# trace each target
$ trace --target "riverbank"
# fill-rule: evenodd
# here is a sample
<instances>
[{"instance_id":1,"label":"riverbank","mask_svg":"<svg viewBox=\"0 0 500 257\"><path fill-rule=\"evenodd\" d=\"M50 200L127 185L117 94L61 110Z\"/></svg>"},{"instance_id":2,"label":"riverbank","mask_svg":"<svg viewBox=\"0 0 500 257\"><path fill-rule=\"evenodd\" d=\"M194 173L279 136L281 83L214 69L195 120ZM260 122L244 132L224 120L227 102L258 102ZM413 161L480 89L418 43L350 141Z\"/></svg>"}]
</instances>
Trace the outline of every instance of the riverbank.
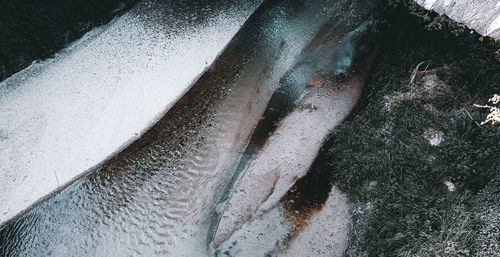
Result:
<instances>
[{"instance_id":1,"label":"riverbank","mask_svg":"<svg viewBox=\"0 0 500 257\"><path fill-rule=\"evenodd\" d=\"M500 168L500 128L489 125L479 126L478 123L485 119L487 112L472 107L474 103L484 104L495 93L500 92L500 62L498 56L499 44L437 15L418 9L413 4L386 7L379 24L380 36L383 41L378 62L374 71L371 75L358 113L332 133L313 169L328 170L331 174L333 183L346 193L352 202L352 213L358 221L351 229L350 248L345 252L344 256L498 256L498 246L484 250L477 241L489 237L498 238L498 232L482 233L477 225L492 222L477 212L476 198L485 190L491 190L487 185L497 175ZM421 61L420 72L414 72ZM489 208L483 205L483 214ZM491 205L491 200L484 200Z\"/></svg>"}]
</instances>

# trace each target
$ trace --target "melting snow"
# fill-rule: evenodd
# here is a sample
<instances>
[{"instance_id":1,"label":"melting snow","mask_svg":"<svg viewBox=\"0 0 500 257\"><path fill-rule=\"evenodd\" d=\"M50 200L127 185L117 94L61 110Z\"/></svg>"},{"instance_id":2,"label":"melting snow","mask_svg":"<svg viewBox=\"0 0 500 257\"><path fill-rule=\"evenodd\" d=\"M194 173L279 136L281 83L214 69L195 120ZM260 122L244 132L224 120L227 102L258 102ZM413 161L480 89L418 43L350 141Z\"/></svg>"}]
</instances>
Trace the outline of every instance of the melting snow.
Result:
<instances>
[{"instance_id":1,"label":"melting snow","mask_svg":"<svg viewBox=\"0 0 500 257\"><path fill-rule=\"evenodd\" d=\"M46 195L75 178L136 138L156 120L183 94L196 79L214 60L257 6L257 0L240 8L234 7L230 10L216 10L201 22L193 22L189 15L183 20L164 13L173 9L168 4L146 1L107 25L95 29L76 42L59 52L55 58L34 64L0 84L0 201L0 224L4 222Z\"/></svg>"}]
</instances>

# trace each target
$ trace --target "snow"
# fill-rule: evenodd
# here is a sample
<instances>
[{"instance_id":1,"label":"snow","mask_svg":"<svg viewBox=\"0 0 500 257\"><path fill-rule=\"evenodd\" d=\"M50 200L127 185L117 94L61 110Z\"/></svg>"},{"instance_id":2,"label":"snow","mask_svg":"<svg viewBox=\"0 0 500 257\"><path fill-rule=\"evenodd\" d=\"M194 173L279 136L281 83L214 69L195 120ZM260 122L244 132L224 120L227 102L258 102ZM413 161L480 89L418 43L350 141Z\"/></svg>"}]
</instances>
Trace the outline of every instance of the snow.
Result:
<instances>
[{"instance_id":1,"label":"snow","mask_svg":"<svg viewBox=\"0 0 500 257\"><path fill-rule=\"evenodd\" d=\"M228 207L223 214L214 240L216 244L227 239L237 228L238 224L242 224L254 217L271 209L294 184L296 179L305 175L315 159L318 152L330 130L342 122L354 107L361 92L362 83L358 83L343 91L335 91L332 86L313 88L301 101L301 105L311 104L318 106L317 110L310 111L298 109L294 111L282 121L280 126L259 154L251 162L232 193L231 198L228 202Z\"/></svg>"},{"instance_id":2,"label":"snow","mask_svg":"<svg viewBox=\"0 0 500 257\"><path fill-rule=\"evenodd\" d=\"M453 183L450 181L444 181L444 183L446 186L448 190L448 191L453 192L455 191L455 187L454 183Z\"/></svg>"},{"instance_id":3,"label":"snow","mask_svg":"<svg viewBox=\"0 0 500 257\"><path fill-rule=\"evenodd\" d=\"M273 208L276 204L294 184L296 179L305 175L314 161L325 139L331 130L343 122L355 106L360 96L367 70L366 68L338 83L331 82L324 85L316 85L306 90L302 97L297 103L298 107L280 121L278 126L259 153L255 155L231 192L231 196L223 213L214 238L214 244L218 245L229 238L241 225L255 217ZM348 42L353 43L348 36Z\"/></svg>"},{"instance_id":4,"label":"snow","mask_svg":"<svg viewBox=\"0 0 500 257\"><path fill-rule=\"evenodd\" d=\"M36 63L0 83L0 199L0 225L47 195L76 178L134 140L159 119L215 59L258 5L255 1L238 8L233 6L228 10L215 10L203 22L194 23L191 15L186 15L184 20L169 18L163 13L174 8L154 1L145 1L126 14L101 27L94 29L79 40L62 50L52 59Z\"/></svg>"},{"instance_id":5,"label":"snow","mask_svg":"<svg viewBox=\"0 0 500 257\"><path fill-rule=\"evenodd\" d=\"M232 234L230 238L221 244L217 249L216 256L237 256L242 257L265 256L270 256L270 253L276 251L277 249L286 247L287 238L292 232L291 226L287 222L281 209L279 206L276 206L264 214L247 223L239 230Z\"/></svg>"},{"instance_id":6,"label":"snow","mask_svg":"<svg viewBox=\"0 0 500 257\"><path fill-rule=\"evenodd\" d=\"M288 245L288 248L273 255L273 256L292 257L314 256L319 257L323 256L327 257L342 256L347 248L348 242L349 225L351 221L349 211L348 198L338 188L333 187L326 203L322 210L318 213L314 214L312 218L308 221L309 225L292 238Z\"/></svg>"},{"instance_id":7,"label":"snow","mask_svg":"<svg viewBox=\"0 0 500 257\"><path fill-rule=\"evenodd\" d=\"M425 8L429 9L433 7L433 6L436 2L436 0L425 0L423 3Z\"/></svg>"},{"instance_id":8,"label":"snow","mask_svg":"<svg viewBox=\"0 0 500 257\"><path fill-rule=\"evenodd\" d=\"M492 22L491 21L490 27L489 25L487 32L485 33L489 34L494 33L492 32L496 31L500 29L500 15ZM500 3L500 1L498 5L497 3L498 6Z\"/></svg>"},{"instance_id":9,"label":"snow","mask_svg":"<svg viewBox=\"0 0 500 257\"><path fill-rule=\"evenodd\" d=\"M413 0L418 4L427 9L449 17L453 20L459 23L462 23L484 36L489 36L496 39L500 39L500 2L497 0L483 0L479 1L475 0Z\"/></svg>"},{"instance_id":10,"label":"snow","mask_svg":"<svg viewBox=\"0 0 500 257\"><path fill-rule=\"evenodd\" d=\"M444 138L444 133L441 131L436 130L431 128L430 128L426 130L423 135L426 140L428 141L431 146L439 146L443 140Z\"/></svg>"},{"instance_id":11,"label":"snow","mask_svg":"<svg viewBox=\"0 0 500 257\"><path fill-rule=\"evenodd\" d=\"M351 222L349 211L348 199L338 188L333 187L331 192L325 205L319 212L314 214L307 222L308 225L298 231L294 232L292 226L286 218L280 203L279 203L265 213L256 217L243 225L240 229L236 231L225 241L217 248L216 256L273 256L277 257L330 256L342 256L347 247L348 241L349 226Z\"/></svg>"}]
</instances>

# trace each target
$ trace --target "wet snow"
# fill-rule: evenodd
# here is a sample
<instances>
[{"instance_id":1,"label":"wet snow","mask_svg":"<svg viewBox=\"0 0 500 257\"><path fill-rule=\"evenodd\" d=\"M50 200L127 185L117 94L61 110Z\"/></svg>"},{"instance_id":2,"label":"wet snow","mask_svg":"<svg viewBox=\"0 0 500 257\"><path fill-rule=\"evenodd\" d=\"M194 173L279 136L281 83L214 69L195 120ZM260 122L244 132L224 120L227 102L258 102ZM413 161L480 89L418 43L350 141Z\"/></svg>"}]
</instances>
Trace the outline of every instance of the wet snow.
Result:
<instances>
[{"instance_id":1,"label":"wet snow","mask_svg":"<svg viewBox=\"0 0 500 257\"><path fill-rule=\"evenodd\" d=\"M164 13L176 8L181 12L190 9L155 1L146 1L107 25L95 29L57 54L53 59L35 63L0 84L0 177L0 224L56 189L74 179L138 137L164 113L214 60L257 6L259 1L248 2L240 7L234 6L227 9L218 10L203 8L186 14L184 19ZM202 22L195 22L189 17L205 18Z\"/></svg>"}]
</instances>

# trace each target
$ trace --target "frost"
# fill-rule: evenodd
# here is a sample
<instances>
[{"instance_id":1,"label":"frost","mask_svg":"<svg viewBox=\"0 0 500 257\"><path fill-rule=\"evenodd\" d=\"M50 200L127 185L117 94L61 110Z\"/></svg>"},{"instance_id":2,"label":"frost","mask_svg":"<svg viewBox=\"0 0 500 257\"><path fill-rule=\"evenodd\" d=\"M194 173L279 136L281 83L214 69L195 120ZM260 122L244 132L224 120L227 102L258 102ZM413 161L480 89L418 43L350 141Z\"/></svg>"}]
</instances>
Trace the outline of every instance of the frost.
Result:
<instances>
[{"instance_id":1,"label":"frost","mask_svg":"<svg viewBox=\"0 0 500 257\"><path fill-rule=\"evenodd\" d=\"M453 183L450 181L446 181L443 183L447 186L448 190L448 191L452 192L455 191L455 187L454 183Z\"/></svg>"},{"instance_id":2,"label":"frost","mask_svg":"<svg viewBox=\"0 0 500 257\"><path fill-rule=\"evenodd\" d=\"M428 140L429 144L433 146L437 146L440 145L444 137L444 133L440 131L434 130L436 129L428 128L424 133L424 138Z\"/></svg>"}]
</instances>

